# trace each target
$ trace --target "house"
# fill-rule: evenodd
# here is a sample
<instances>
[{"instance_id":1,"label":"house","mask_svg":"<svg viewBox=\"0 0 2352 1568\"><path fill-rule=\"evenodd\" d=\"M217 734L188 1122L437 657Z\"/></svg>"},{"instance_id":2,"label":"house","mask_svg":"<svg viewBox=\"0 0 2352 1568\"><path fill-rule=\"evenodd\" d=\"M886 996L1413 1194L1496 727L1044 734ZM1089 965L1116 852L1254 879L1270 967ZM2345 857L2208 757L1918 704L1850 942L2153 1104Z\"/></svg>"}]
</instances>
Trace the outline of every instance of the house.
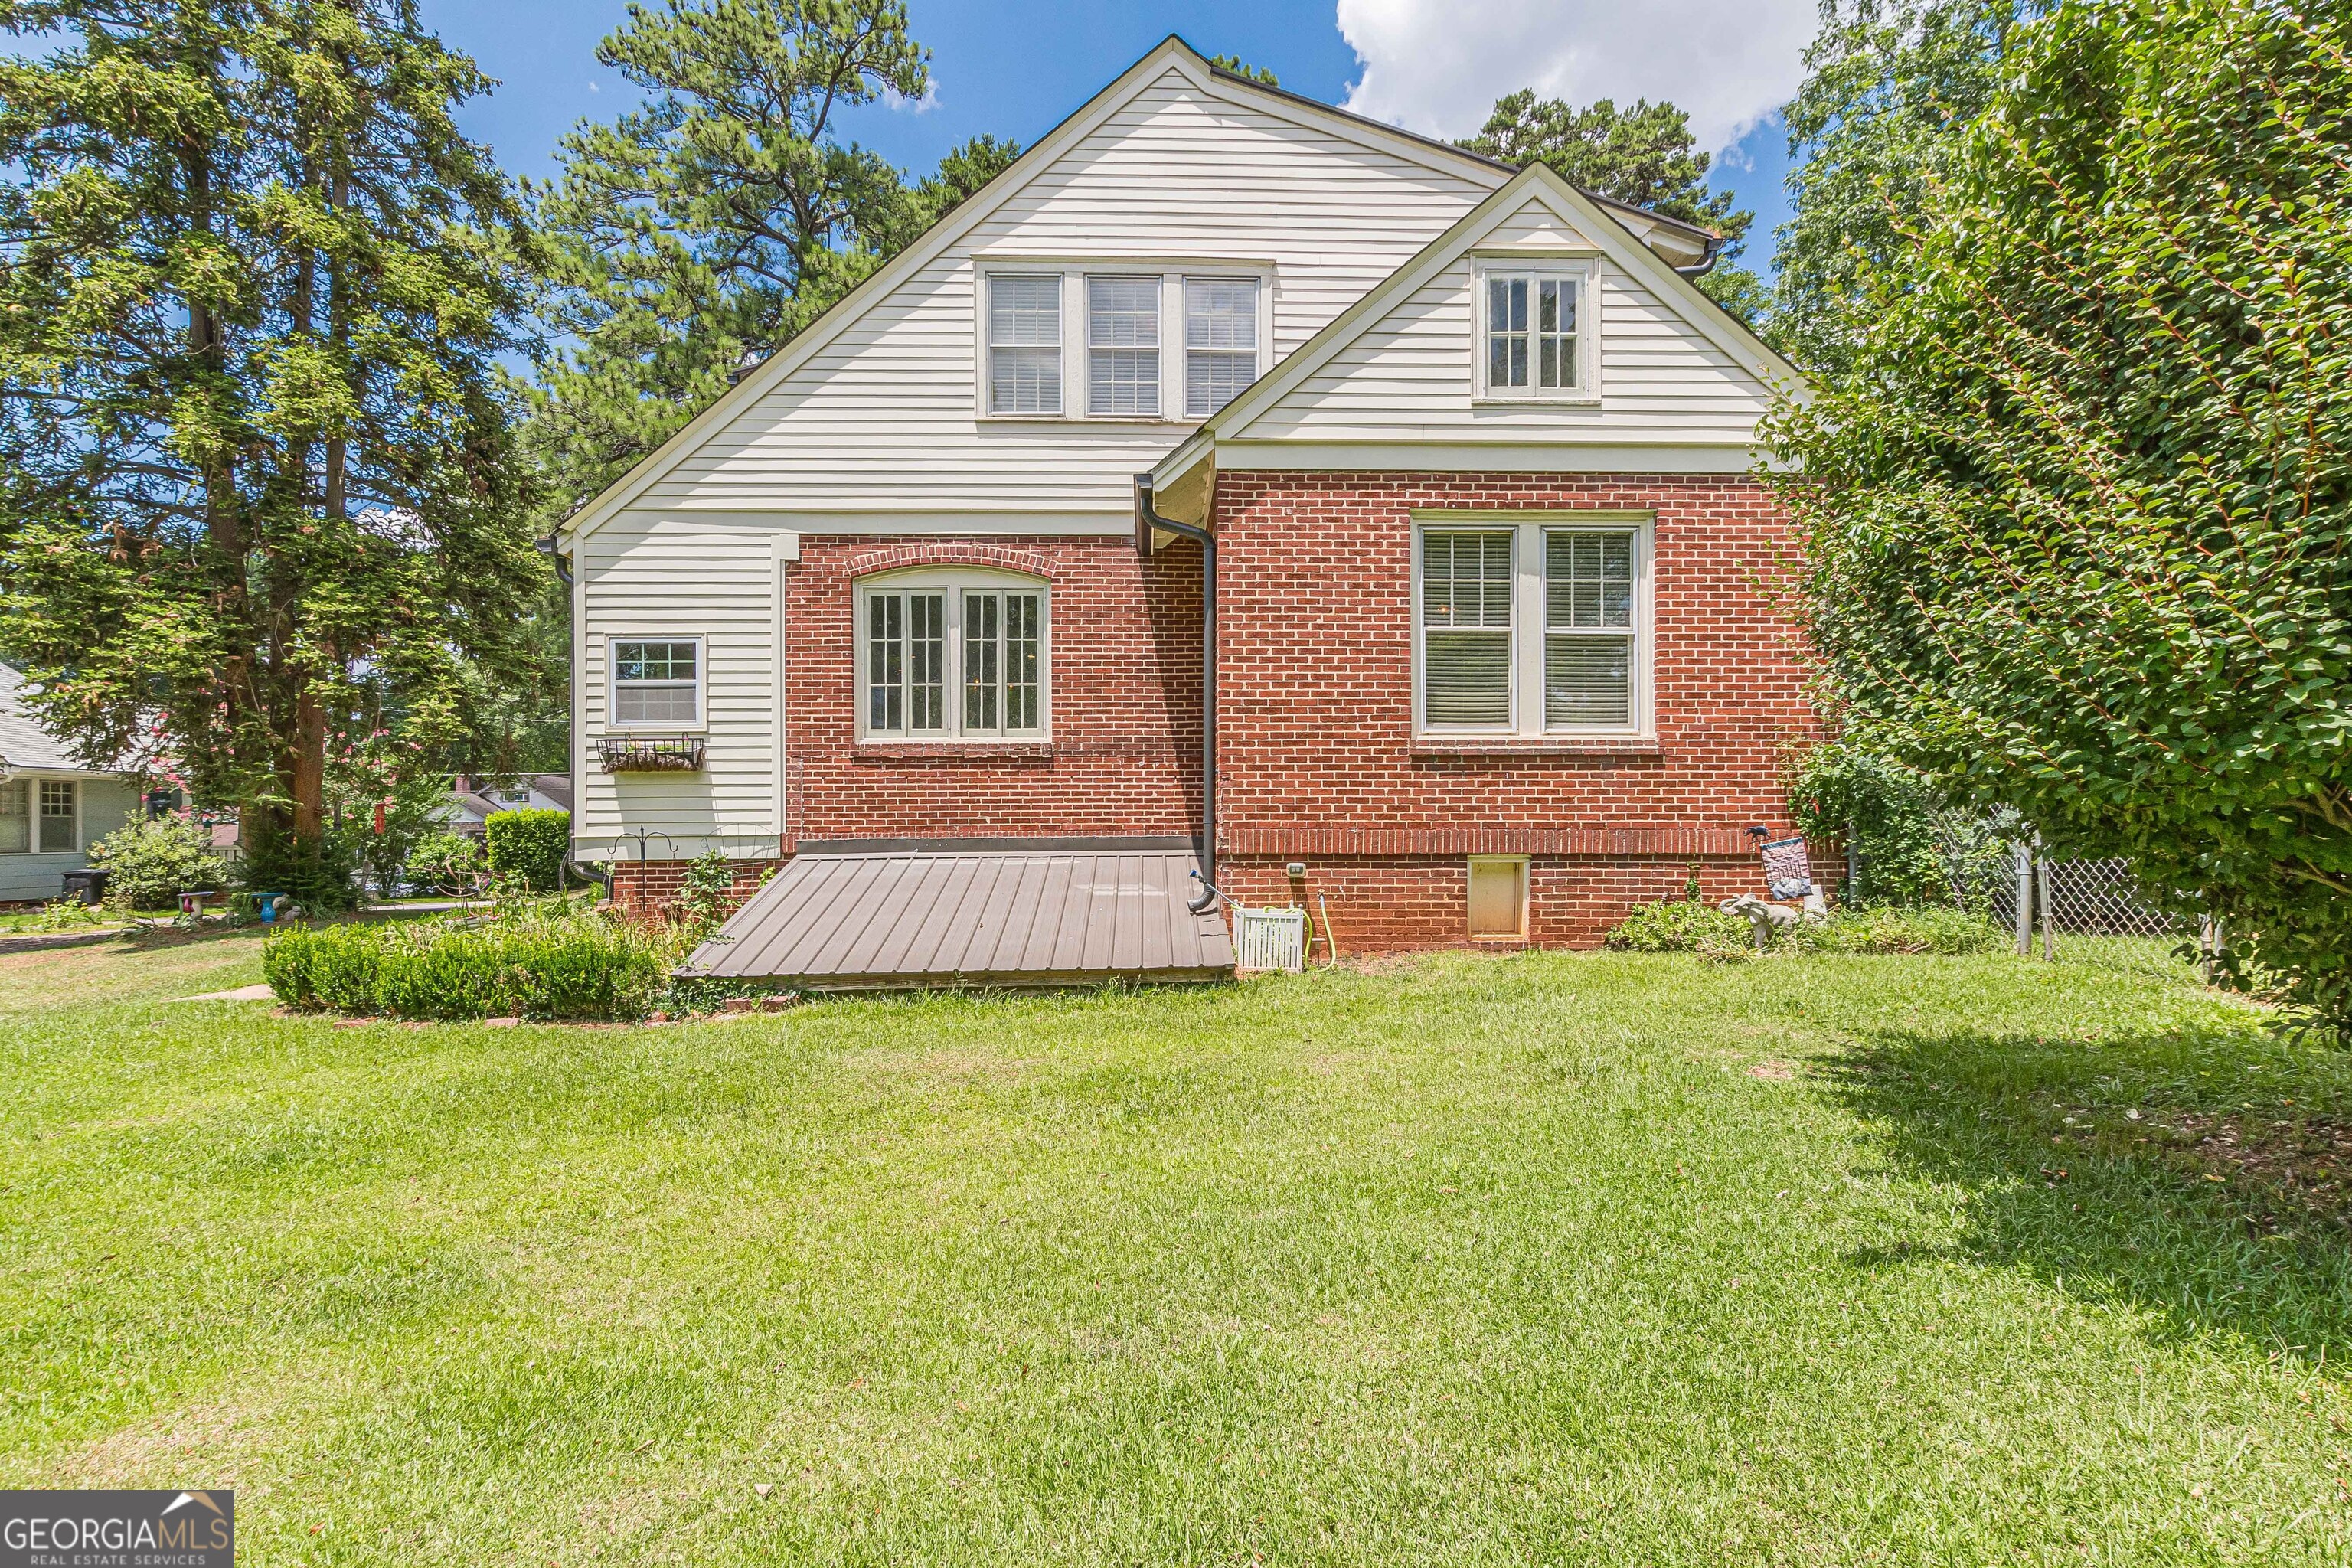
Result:
<instances>
[{"instance_id":1,"label":"house","mask_svg":"<svg viewBox=\"0 0 2352 1568\"><path fill-rule=\"evenodd\" d=\"M572 797L571 776L565 773L521 774L508 784L493 784L462 774L454 777L448 805L440 820L446 830L476 838L483 837L488 816L501 812L523 810L551 810L571 812Z\"/></svg>"},{"instance_id":2,"label":"house","mask_svg":"<svg viewBox=\"0 0 2352 1568\"><path fill-rule=\"evenodd\" d=\"M24 679L15 668L0 664L0 902L46 901L61 896L63 873L86 868L88 845L142 814L142 795L137 781L117 771L85 767L39 725L22 700Z\"/></svg>"},{"instance_id":3,"label":"house","mask_svg":"<svg viewBox=\"0 0 2352 1568\"><path fill-rule=\"evenodd\" d=\"M719 971L840 984L1207 973L1231 965L1223 913L1195 872L1243 904L1304 903L1350 953L1463 942L1590 944L1634 901L1679 892L1695 868L1712 897L1757 884L1750 826L1782 827L1778 752L1815 728L1800 666L1761 582L1786 548L1785 519L1755 473L1758 419L1796 373L1696 289L1717 237L1219 70L1171 37L572 519L554 541L574 587L575 854L613 863L622 903L658 902L696 854L724 850L747 890L779 865L704 959Z\"/></svg>"}]
</instances>

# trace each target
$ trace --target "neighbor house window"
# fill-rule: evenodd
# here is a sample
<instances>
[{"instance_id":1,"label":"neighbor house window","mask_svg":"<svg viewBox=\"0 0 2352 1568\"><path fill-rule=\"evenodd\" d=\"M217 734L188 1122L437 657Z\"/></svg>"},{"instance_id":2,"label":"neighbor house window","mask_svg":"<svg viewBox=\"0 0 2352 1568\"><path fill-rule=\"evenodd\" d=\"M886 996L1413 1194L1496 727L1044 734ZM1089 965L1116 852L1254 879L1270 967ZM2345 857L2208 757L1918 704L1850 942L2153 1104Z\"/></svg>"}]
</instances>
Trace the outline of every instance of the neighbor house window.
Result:
<instances>
[{"instance_id":1,"label":"neighbor house window","mask_svg":"<svg viewBox=\"0 0 2352 1568\"><path fill-rule=\"evenodd\" d=\"M38 784L39 820L39 852L45 854L72 854L79 848L76 781L42 780Z\"/></svg>"},{"instance_id":2,"label":"neighbor house window","mask_svg":"<svg viewBox=\"0 0 2352 1568\"><path fill-rule=\"evenodd\" d=\"M32 845L32 803L31 782L24 779L0 781L0 853L27 853Z\"/></svg>"},{"instance_id":3,"label":"neighbor house window","mask_svg":"<svg viewBox=\"0 0 2352 1568\"><path fill-rule=\"evenodd\" d=\"M991 413L1016 415L1058 415L1062 412L1061 278L1058 274L992 275L988 280L988 406Z\"/></svg>"},{"instance_id":4,"label":"neighbor house window","mask_svg":"<svg viewBox=\"0 0 2352 1568\"><path fill-rule=\"evenodd\" d=\"M1531 521L1499 526L1424 524L1418 536L1416 615L1419 725L1422 731L1538 737L1582 731L1625 732L1645 730L1647 529L1640 522Z\"/></svg>"},{"instance_id":5,"label":"neighbor house window","mask_svg":"<svg viewBox=\"0 0 2352 1568\"><path fill-rule=\"evenodd\" d=\"M1488 268L1482 273L1483 388L1486 396L1572 397L1588 392L1581 348L1583 276L1570 272L1509 271Z\"/></svg>"},{"instance_id":6,"label":"neighbor house window","mask_svg":"<svg viewBox=\"0 0 2352 1568\"><path fill-rule=\"evenodd\" d=\"M1091 414L1156 416L1160 411L1160 278L1103 278L1087 279L1087 408Z\"/></svg>"},{"instance_id":7,"label":"neighbor house window","mask_svg":"<svg viewBox=\"0 0 2352 1568\"><path fill-rule=\"evenodd\" d=\"M692 728L701 723L702 647L698 639L615 639L612 644L612 721L616 726L636 728Z\"/></svg>"},{"instance_id":8,"label":"neighbor house window","mask_svg":"<svg viewBox=\"0 0 2352 1568\"><path fill-rule=\"evenodd\" d=\"M1257 376L1258 285L1255 279L1187 279L1184 284L1186 415L1202 418L1217 413Z\"/></svg>"},{"instance_id":9,"label":"neighbor house window","mask_svg":"<svg viewBox=\"0 0 2352 1568\"><path fill-rule=\"evenodd\" d=\"M1474 938L1523 940L1527 934L1528 861L1524 857L1474 857L1468 861L1467 893L1467 934Z\"/></svg>"},{"instance_id":10,"label":"neighbor house window","mask_svg":"<svg viewBox=\"0 0 2352 1568\"><path fill-rule=\"evenodd\" d=\"M861 727L867 736L925 739L1041 738L1047 727L1048 595L1042 584L926 573L885 578L861 588L859 611L864 671Z\"/></svg>"}]
</instances>

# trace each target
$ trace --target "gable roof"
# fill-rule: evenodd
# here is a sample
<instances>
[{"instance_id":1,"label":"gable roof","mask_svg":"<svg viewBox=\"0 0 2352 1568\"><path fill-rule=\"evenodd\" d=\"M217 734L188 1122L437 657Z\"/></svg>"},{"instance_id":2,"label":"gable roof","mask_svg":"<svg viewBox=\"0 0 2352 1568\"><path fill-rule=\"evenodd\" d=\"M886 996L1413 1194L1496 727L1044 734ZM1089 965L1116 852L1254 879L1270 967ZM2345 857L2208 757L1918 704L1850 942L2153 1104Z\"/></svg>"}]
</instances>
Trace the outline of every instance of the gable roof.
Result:
<instances>
[{"instance_id":1,"label":"gable roof","mask_svg":"<svg viewBox=\"0 0 2352 1568\"><path fill-rule=\"evenodd\" d=\"M111 776L109 770L89 768L41 726L21 700L26 678L15 668L0 663L0 775L24 770L79 774L88 776Z\"/></svg>"},{"instance_id":2,"label":"gable roof","mask_svg":"<svg viewBox=\"0 0 2352 1568\"><path fill-rule=\"evenodd\" d=\"M556 531L577 540L625 509L722 427L738 417L858 321L867 310L940 257L1169 70L1177 70L1196 89L1231 103L1244 103L1309 127L1325 129L1422 166L1502 184L1511 177L1507 164L1214 67L1172 33L1028 149L1020 158L902 250L562 524ZM1705 228L1618 203L1609 203L1630 221L1669 231L1702 255L1719 238Z\"/></svg>"},{"instance_id":3,"label":"gable roof","mask_svg":"<svg viewBox=\"0 0 2352 1568\"><path fill-rule=\"evenodd\" d=\"M1769 385L1787 386L1802 395L1807 384L1796 368L1619 224L1598 202L1543 163L1528 165L1209 419L1151 470L1155 491L1163 491L1213 452L1217 441L1241 439L1249 426L1412 295L1470 253L1506 220L1535 201L1566 222L1612 262L1667 300L1688 322L1743 369Z\"/></svg>"}]
</instances>

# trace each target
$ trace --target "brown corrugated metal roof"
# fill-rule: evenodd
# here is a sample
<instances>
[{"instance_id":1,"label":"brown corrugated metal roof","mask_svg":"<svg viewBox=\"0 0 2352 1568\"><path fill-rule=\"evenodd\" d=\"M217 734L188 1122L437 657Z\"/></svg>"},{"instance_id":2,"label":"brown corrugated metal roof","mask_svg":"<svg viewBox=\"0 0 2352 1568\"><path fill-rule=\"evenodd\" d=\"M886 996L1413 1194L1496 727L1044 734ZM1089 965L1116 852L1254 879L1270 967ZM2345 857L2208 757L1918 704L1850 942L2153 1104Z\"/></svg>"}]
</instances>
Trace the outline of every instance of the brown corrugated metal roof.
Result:
<instances>
[{"instance_id":1,"label":"brown corrugated metal roof","mask_svg":"<svg viewBox=\"0 0 2352 1568\"><path fill-rule=\"evenodd\" d=\"M1209 979L1231 973L1234 955L1222 913L1192 914L1185 905L1196 889L1194 855L1181 840L1069 840L1023 841L872 841L806 846L689 958L685 973L724 977L776 977L825 988L952 984L1041 984L1108 978Z\"/></svg>"}]
</instances>

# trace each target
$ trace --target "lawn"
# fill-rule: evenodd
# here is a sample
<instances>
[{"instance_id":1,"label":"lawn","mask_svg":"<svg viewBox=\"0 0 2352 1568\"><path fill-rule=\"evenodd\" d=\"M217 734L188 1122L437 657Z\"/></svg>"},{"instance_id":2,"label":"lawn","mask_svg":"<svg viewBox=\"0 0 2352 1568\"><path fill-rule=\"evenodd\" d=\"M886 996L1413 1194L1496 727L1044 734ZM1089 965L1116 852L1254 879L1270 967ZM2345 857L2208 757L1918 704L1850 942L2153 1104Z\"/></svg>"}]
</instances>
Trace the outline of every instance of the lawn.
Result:
<instances>
[{"instance_id":1,"label":"lawn","mask_svg":"<svg viewBox=\"0 0 2352 1568\"><path fill-rule=\"evenodd\" d=\"M2342 1563L2352 1559L2352 1261L2333 1162L2352 1153L2352 1058L2266 1032L2253 1009L2197 991L2164 964L1820 956L1719 967L1676 956L1464 954L1206 992L830 1003L731 1022L651 1028L347 1026L175 997L257 978L256 938L0 956L0 1485L235 1486L247 1563Z\"/></svg>"}]
</instances>

